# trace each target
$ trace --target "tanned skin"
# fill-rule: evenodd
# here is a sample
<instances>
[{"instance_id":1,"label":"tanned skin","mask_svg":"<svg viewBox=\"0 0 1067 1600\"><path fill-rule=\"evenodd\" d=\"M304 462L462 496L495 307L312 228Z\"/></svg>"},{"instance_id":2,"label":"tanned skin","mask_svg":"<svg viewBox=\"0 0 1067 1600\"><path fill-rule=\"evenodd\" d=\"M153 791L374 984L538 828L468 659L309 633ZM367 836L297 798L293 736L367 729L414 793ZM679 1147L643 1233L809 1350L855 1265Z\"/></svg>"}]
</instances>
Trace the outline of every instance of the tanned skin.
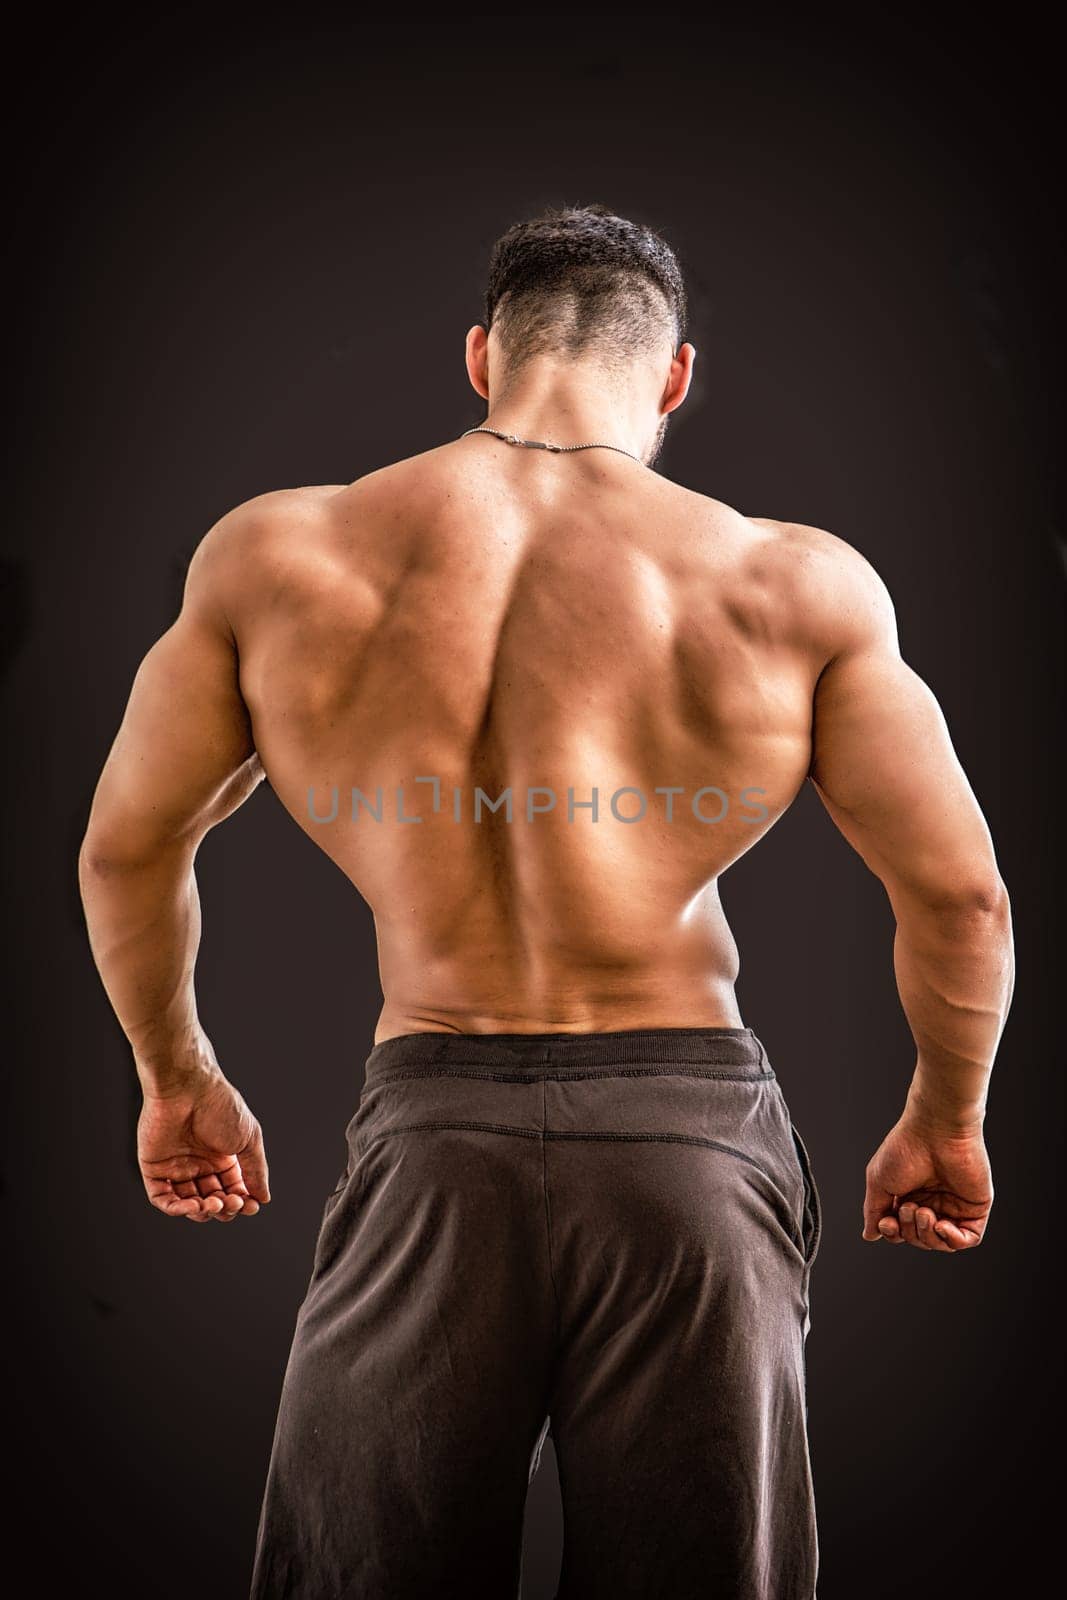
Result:
<instances>
[{"instance_id":1,"label":"tanned skin","mask_svg":"<svg viewBox=\"0 0 1067 1600\"><path fill-rule=\"evenodd\" d=\"M261 1128L237 1089L225 1078L197 1015L193 973L201 927L194 864L200 841L266 779L292 817L345 873L374 912L384 1001L374 1041L416 1031L537 1032L743 1025L734 992L739 956L718 899L718 880L811 783L842 835L883 883L896 919L895 976L917 1053L903 1112L867 1166L862 1236L953 1254L981 1243L994 1195L983 1135L988 1080L1015 984L1010 906L987 827L932 692L900 656L892 599L867 559L830 531L744 515L649 470L690 381L695 350L688 343L618 366L541 354L511 374L496 335L476 325L467 335L467 371L494 428L552 442L610 441L640 458L598 449L564 455L514 447L486 434L460 438L345 484L267 493L235 508L204 536L190 565L180 616L144 658L96 792L78 863L89 936L101 977L130 1044L144 1094L137 1148L148 1200L167 1215L205 1223L252 1215L271 1198ZM695 816L691 797L711 785L728 797L721 821ZM515 810L472 814L476 788L495 801L510 787ZM556 809L526 815L527 790L554 790ZM354 787L373 802L382 787L382 821L348 804ZM714 819L723 803L707 792L699 810Z\"/></svg>"}]
</instances>

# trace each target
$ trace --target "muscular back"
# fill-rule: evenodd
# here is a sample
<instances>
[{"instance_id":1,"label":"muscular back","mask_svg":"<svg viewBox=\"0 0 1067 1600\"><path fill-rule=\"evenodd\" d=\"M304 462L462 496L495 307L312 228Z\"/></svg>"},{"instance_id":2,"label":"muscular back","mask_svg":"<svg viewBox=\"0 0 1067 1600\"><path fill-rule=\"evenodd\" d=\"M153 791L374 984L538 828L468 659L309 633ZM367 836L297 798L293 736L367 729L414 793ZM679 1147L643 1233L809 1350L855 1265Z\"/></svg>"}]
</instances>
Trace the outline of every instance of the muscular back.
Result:
<instances>
[{"instance_id":1,"label":"muscular back","mask_svg":"<svg viewBox=\"0 0 1067 1600\"><path fill-rule=\"evenodd\" d=\"M552 457L469 438L342 487L271 499L242 535L227 595L255 748L278 799L364 895L375 915L386 1004L382 1034L418 1025L490 1030L739 1023L733 989L738 957L718 901L717 877L789 807L810 767L813 687L823 660L799 607L802 562L797 541L633 464Z\"/></svg>"},{"instance_id":2,"label":"muscular back","mask_svg":"<svg viewBox=\"0 0 1067 1600\"><path fill-rule=\"evenodd\" d=\"M384 1004L375 1039L410 1031L591 1031L625 1027L742 1025L734 993L738 955L718 901L718 877L783 814L808 776L840 831L883 881L898 916L910 906L971 905L994 873L991 842L933 695L900 656L892 604L878 574L848 543L818 529L751 519L613 454L547 455L472 436L398 463L347 485L266 494L232 511L203 539L191 564L181 616L144 658L94 800L89 853L99 875L154 865L148 879L179 883L205 832L236 809L265 774L285 808L366 897L376 920Z\"/></svg>"}]
</instances>

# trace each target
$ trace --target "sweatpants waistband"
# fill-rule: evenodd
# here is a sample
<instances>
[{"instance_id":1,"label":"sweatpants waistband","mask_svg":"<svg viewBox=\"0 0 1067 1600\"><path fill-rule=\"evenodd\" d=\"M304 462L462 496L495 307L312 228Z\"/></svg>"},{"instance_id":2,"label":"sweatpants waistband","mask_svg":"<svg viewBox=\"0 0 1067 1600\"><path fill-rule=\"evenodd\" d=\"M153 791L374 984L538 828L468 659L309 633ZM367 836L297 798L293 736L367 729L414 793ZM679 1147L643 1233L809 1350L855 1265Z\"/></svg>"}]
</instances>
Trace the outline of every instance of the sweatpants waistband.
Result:
<instances>
[{"instance_id":1,"label":"sweatpants waistband","mask_svg":"<svg viewBox=\"0 0 1067 1600\"><path fill-rule=\"evenodd\" d=\"M381 1041L372 1048L364 1066L367 1086L401 1077L446 1074L519 1077L580 1076L612 1068L632 1070L690 1068L700 1075L737 1079L765 1080L775 1078L763 1045L750 1027L670 1027L574 1033L457 1033L433 1031L404 1034Z\"/></svg>"}]
</instances>

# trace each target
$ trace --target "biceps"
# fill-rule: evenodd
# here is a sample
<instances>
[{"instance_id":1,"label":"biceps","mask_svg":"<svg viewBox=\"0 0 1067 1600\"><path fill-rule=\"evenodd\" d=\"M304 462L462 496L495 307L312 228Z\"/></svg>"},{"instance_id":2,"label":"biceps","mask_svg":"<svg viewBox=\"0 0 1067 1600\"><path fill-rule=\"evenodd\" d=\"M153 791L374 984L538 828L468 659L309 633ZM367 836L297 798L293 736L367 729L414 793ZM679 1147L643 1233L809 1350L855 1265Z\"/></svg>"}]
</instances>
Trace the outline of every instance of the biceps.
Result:
<instances>
[{"instance_id":1,"label":"biceps","mask_svg":"<svg viewBox=\"0 0 1067 1600\"><path fill-rule=\"evenodd\" d=\"M816 692L812 781L836 826L890 891L911 895L927 903L954 902L988 883L997 872L988 828L953 746L943 714L930 688L898 655L881 650L847 656L827 668Z\"/></svg>"},{"instance_id":2,"label":"biceps","mask_svg":"<svg viewBox=\"0 0 1067 1600\"><path fill-rule=\"evenodd\" d=\"M256 756L248 715L238 689L236 659L232 644L218 632L183 615L149 651L136 674L124 717L100 778L92 808L90 831L111 855L137 855L185 837L194 848L205 831L244 800L262 774Z\"/></svg>"}]
</instances>

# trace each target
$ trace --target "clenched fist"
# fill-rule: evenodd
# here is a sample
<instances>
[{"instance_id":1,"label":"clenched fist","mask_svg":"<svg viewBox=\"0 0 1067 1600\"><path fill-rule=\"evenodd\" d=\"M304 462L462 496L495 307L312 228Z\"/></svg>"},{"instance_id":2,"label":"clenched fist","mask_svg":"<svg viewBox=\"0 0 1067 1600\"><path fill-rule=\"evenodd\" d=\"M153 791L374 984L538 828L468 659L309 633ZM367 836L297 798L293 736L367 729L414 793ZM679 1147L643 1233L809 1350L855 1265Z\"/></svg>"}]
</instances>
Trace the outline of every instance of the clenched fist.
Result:
<instances>
[{"instance_id":1,"label":"clenched fist","mask_svg":"<svg viewBox=\"0 0 1067 1600\"><path fill-rule=\"evenodd\" d=\"M944 1253L954 1253L976 1247L982 1240L994 1198L990 1166L981 1131L953 1136L932 1132L904 1117L892 1129L867 1166L863 1238L869 1241L884 1239Z\"/></svg>"}]
</instances>

